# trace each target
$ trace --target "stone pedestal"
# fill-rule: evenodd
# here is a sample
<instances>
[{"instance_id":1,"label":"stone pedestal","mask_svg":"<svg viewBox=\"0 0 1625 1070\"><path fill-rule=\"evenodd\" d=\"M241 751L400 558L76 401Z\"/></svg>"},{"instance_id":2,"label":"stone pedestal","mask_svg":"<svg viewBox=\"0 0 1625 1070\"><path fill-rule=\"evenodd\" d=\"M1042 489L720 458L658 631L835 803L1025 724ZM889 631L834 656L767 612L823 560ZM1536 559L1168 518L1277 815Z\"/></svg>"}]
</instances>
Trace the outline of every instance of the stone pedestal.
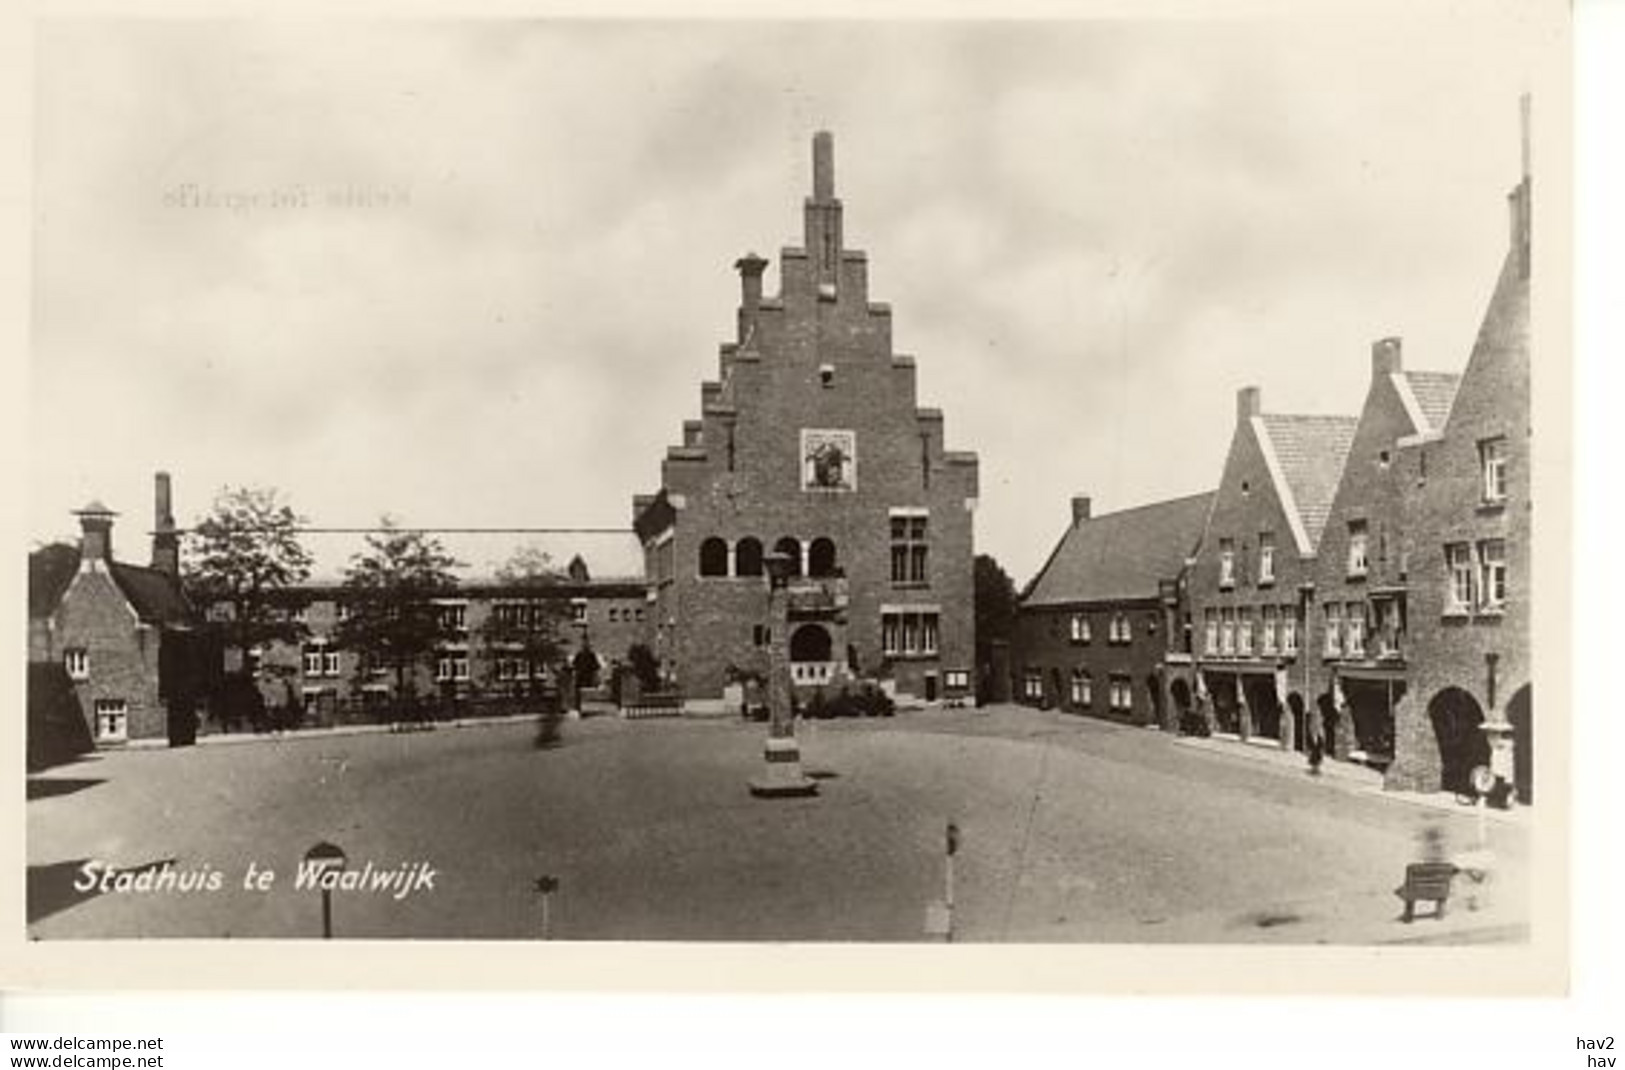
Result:
<instances>
[{"instance_id":1,"label":"stone pedestal","mask_svg":"<svg viewBox=\"0 0 1625 1070\"><path fill-rule=\"evenodd\" d=\"M816 795L818 790L817 782L804 774L801 765L798 743L792 734L786 736L770 735L764 747L765 769L749 781L749 789L752 795L759 797L787 797Z\"/></svg>"}]
</instances>

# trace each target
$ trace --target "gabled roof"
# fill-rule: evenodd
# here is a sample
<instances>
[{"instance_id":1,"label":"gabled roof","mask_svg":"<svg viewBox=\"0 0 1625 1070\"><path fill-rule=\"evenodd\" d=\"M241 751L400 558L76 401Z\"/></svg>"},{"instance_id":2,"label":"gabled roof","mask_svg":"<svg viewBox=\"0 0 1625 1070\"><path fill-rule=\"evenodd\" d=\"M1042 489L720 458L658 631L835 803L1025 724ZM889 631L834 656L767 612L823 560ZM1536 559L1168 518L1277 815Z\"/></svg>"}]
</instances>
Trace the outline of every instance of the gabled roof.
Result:
<instances>
[{"instance_id":1,"label":"gabled roof","mask_svg":"<svg viewBox=\"0 0 1625 1070\"><path fill-rule=\"evenodd\" d=\"M1272 473L1276 478L1283 504L1301 526L1301 532L1295 527L1294 534L1301 553L1313 553L1326 522L1358 424L1357 417L1343 416L1264 414L1255 419Z\"/></svg>"},{"instance_id":2,"label":"gabled roof","mask_svg":"<svg viewBox=\"0 0 1625 1070\"><path fill-rule=\"evenodd\" d=\"M1408 371L1395 376L1399 385L1410 392L1406 401L1415 422L1415 414L1418 410L1425 421L1425 426L1416 426L1415 431L1422 434L1443 430L1461 382L1461 374L1424 371ZM1415 404L1414 410L1410 404L1412 400Z\"/></svg>"},{"instance_id":3,"label":"gabled roof","mask_svg":"<svg viewBox=\"0 0 1625 1070\"><path fill-rule=\"evenodd\" d=\"M160 570L113 561L109 571L117 587L142 621L155 624L184 624L193 622L198 618L176 580ZM46 546L29 554L29 612L31 618L43 619L56 611L80 567L81 553L78 547L59 543Z\"/></svg>"},{"instance_id":4,"label":"gabled roof","mask_svg":"<svg viewBox=\"0 0 1625 1070\"><path fill-rule=\"evenodd\" d=\"M1208 492L1106 514L1076 523L1065 532L1050 558L1023 596L1023 606L1054 605L1153 598L1159 595L1159 581L1176 578L1203 533L1214 494Z\"/></svg>"},{"instance_id":5,"label":"gabled roof","mask_svg":"<svg viewBox=\"0 0 1625 1070\"><path fill-rule=\"evenodd\" d=\"M196 618L195 612L183 593L179 582L162 571L114 561L109 569L115 581L143 622L163 624L184 624L193 622Z\"/></svg>"},{"instance_id":6,"label":"gabled roof","mask_svg":"<svg viewBox=\"0 0 1625 1070\"><path fill-rule=\"evenodd\" d=\"M519 551L546 554L554 568L564 574L573 560L579 557L592 580L615 581L642 581L644 568L641 543L632 531L541 532L515 529L511 531L434 531L428 532L458 564L450 570L462 585L487 585L493 583L497 572ZM352 533L304 533L300 540L314 558L311 581L315 587L341 582L354 556L366 549L366 536ZM402 530L413 530L408 524Z\"/></svg>"}]
</instances>

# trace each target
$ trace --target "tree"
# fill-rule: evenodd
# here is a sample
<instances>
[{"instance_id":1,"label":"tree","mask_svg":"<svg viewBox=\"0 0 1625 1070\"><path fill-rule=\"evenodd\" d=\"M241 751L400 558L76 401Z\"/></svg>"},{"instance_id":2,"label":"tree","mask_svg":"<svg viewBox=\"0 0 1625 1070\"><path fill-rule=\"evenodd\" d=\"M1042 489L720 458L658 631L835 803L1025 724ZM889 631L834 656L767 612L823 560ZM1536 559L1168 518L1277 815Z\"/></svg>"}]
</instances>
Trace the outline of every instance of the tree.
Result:
<instances>
[{"instance_id":1,"label":"tree","mask_svg":"<svg viewBox=\"0 0 1625 1070\"><path fill-rule=\"evenodd\" d=\"M235 722L241 704L230 697L244 694L248 651L274 641L298 643L305 630L287 611L286 591L308 581L313 558L299 540L298 528L306 521L282 501L274 488L242 488L220 490L208 515L194 526L184 582L193 599L204 606L226 606L229 615L217 622L224 646L236 650L244 670L236 674L238 684L228 682L222 693L224 720Z\"/></svg>"},{"instance_id":2,"label":"tree","mask_svg":"<svg viewBox=\"0 0 1625 1070\"><path fill-rule=\"evenodd\" d=\"M993 662L992 651L996 642L1009 642L1013 637L1016 617L1017 597L1012 579L991 555L977 554L973 565L975 642L977 663L982 666L984 676Z\"/></svg>"},{"instance_id":3,"label":"tree","mask_svg":"<svg viewBox=\"0 0 1625 1070\"><path fill-rule=\"evenodd\" d=\"M411 699L407 674L442 643L459 636L462 626L434 601L456 591L457 579L450 570L460 565L436 539L423 532L402 529L390 517L384 517L377 532L367 535L365 550L353 556L343 583L348 614L336 629L339 643L361 655L362 671L379 668L394 672L397 700Z\"/></svg>"},{"instance_id":4,"label":"tree","mask_svg":"<svg viewBox=\"0 0 1625 1070\"><path fill-rule=\"evenodd\" d=\"M482 630L482 637L486 645L504 656L522 660L528 669L528 691L534 696L543 674L560 660L564 649L559 632L570 610L560 597L559 585L566 578L553 565L550 555L536 547L522 547L495 571L495 578L511 592L493 610Z\"/></svg>"},{"instance_id":5,"label":"tree","mask_svg":"<svg viewBox=\"0 0 1625 1070\"><path fill-rule=\"evenodd\" d=\"M660 690L662 683L659 660L647 645L642 643L636 643L628 648L627 655L628 666L637 679L644 693L652 693Z\"/></svg>"}]
</instances>

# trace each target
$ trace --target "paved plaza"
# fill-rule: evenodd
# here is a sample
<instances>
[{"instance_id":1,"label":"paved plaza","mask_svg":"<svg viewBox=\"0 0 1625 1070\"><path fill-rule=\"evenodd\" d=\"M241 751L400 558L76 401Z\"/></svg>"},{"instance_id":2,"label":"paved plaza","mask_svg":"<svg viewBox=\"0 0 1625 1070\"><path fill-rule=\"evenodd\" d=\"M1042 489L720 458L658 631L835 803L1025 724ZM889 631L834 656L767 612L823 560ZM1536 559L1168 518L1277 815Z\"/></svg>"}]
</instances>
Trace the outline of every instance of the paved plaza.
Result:
<instances>
[{"instance_id":1,"label":"paved plaza","mask_svg":"<svg viewBox=\"0 0 1625 1070\"><path fill-rule=\"evenodd\" d=\"M952 819L964 832L956 866L956 940L971 941L1367 943L1393 941L1483 942L1526 938L1528 828L1513 819L1486 822L1497 878L1475 911L1455 900L1446 919L1402 924L1394 892L1426 826L1440 827L1454 850L1468 848L1479 832L1472 810L1385 795L1355 777L1309 777L1290 760L1263 761L1185 744L1157 732L1017 707L905 713L891 720L812 722L801 729L804 758L822 791L816 799L754 800L745 787L760 765L764 727L724 720L624 721L604 716L566 724L562 747L535 749L531 724L509 723L426 732L338 735L102 753L28 779L29 928L34 937L311 937L321 934L320 892L293 887L299 860L319 840L341 845L352 869L428 865L434 878L407 893L335 891L332 914L339 938L538 938L543 925L537 877L557 878L547 917L551 937L565 939L922 941L928 904L943 896L943 826ZM218 873L219 890L102 892L74 887L87 860L134 872ZM242 887L250 865L277 874L264 891Z\"/></svg>"}]
</instances>

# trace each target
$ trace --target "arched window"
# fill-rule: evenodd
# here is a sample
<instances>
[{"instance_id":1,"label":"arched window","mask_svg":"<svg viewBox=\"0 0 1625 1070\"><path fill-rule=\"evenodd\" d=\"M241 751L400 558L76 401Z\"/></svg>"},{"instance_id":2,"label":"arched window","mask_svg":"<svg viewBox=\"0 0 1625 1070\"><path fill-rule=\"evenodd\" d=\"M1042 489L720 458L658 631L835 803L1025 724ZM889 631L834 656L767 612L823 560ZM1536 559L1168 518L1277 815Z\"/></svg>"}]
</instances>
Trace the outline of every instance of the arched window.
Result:
<instances>
[{"instance_id":1,"label":"arched window","mask_svg":"<svg viewBox=\"0 0 1625 1070\"><path fill-rule=\"evenodd\" d=\"M830 635L822 626L815 624L807 624L800 627L791 635L789 649L791 662L829 662L832 656L832 641Z\"/></svg>"},{"instance_id":2,"label":"arched window","mask_svg":"<svg viewBox=\"0 0 1625 1070\"><path fill-rule=\"evenodd\" d=\"M701 576L726 576L728 572L728 547L724 540L714 536L704 540L701 544L699 554L699 572Z\"/></svg>"},{"instance_id":3,"label":"arched window","mask_svg":"<svg viewBox=\"0 0 1625 1070\"><path fill-rule=\"evenodd\" d=\"M831 577L837 574L837 562L835 545L830 539L821 537L813 540L808 549L808 574L813 577Z\"/></svg>"},{"instance_id":4,"label":"arched window","mask_svg":"<svg viewBox=\"0 0 1625 1070\"><path fill-rule=\"evenodd\" d=\"M761 542L755 538L747 536L737 541L735 549L735 575L743 577L760 577L763 572L763 552Z\"/></svg>"},{"instance_id":5,"label":"arched window","mask_svg":"<svg viewBox=\"0 0 1625 1070\"><path fill-rule=\"evenodd\" d=\"M788 575L800 577L801 573L801 544L795 537L786 536L779 539L774 546L774 553L788 556L791 561Z\"/></svg>"}]
</instances>

